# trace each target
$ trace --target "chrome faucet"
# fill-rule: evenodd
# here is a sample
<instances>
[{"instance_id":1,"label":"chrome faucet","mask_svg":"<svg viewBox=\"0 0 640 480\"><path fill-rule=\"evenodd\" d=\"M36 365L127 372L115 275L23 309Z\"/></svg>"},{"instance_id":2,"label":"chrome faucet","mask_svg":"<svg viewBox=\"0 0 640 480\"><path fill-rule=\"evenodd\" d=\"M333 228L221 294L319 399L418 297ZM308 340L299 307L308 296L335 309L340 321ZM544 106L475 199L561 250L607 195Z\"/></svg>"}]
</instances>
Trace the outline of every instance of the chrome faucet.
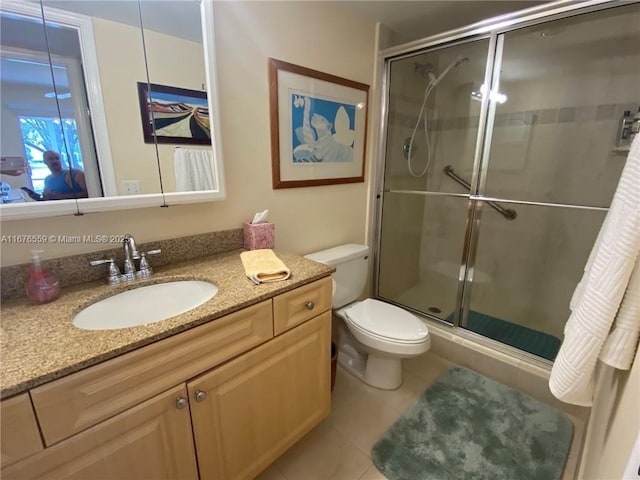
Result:
<instances>
[{"instance_id":1,"label":"chrome faucet","mask_svg":"<svg viewBox=\"0 0 640 480\"><path fill-rule=\"evenodd\" d=\"M126 234L123 239L124 257L125 257L124 264L124 271L123 275L125 281L130 281L135 279L136 275L135 260L140 258L140 255L137 249L134 237L130 234Z\"/></svg>"},{"instance_id":2,"label":"chrome faucet","mask_svg":"<svg viewBox=\"0 0 640 480\"><path fill-rule=\"evenodd\" d=\"M148 255L153 255L161 253L161 249L155 249L141 254L139 266L139 270L136 274L137 278L146 278L150 276L154 272L148 261L146 257Z\"/></svg>"},{"instance_id":3,"label":"chrome faucet","mask_svg":"<svg viewBox=\"0 0 640 480\"><path fill-rule=\"evenodd\" d=\"M140 255L137 249L134 237L130 234L125 234L123 241L123 242L126 254L127 247L127 245L131 253L131 257L134 259L139 259Z\"/></svg>"},{"instance_id":4,"label":"chrome faucet","mask_svg":"<svg viewBox=\"0 0 640 480\"><path fill-rule=\"evenodd\" d=\"M108 272L107 283L111 285L115 285L120 283L124 280L124 276L120 272L120 271L115 263L113 257L109 259L103 259L90 261L90 266L95 266L105 264L109 264L109 268Z\"/></svg>"},{"instance_id":5,"label":"chrome faucet","mask_svg":"<svg viewBox=\"0 0 640 480\"><path fill-rule=\"evenodd\" d=\"M145 256L149 255L153 255L161 253L160 249L153 250L142 253L138 251L134 237L130 234L126 234L123 239L124 261L124 273L121 274L113 259L94 260L89 263L93 266L109 263L109 272L107 280L108 284L116 284L131 281L137 278L147 278L154 272ZM135 260L140 260L139 270L136 272Z\"/></svg>"}]
</instances>

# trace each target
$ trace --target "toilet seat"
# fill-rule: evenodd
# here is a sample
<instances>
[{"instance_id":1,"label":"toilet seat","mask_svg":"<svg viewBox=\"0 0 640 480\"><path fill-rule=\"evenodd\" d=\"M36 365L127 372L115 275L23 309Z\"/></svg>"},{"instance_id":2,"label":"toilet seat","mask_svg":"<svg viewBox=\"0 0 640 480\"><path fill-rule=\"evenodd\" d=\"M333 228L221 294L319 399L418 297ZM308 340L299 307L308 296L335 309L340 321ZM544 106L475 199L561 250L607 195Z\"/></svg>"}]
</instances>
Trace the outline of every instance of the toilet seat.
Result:
<instances>
[{"instance_id":1,"label":"toilet seat","mask_svg":"<svg viewBox=\"0 0 640 480\"><path fill-rule=\"evenodd\" d=\"M421 344L425 342L426 337L420 340L410 341L405 341L379 335L369 331L363 329L354 323L347 317L345 320L354 334L358 333L363 336L369 339L384 343L384 344L393 345L400 347L404 345L408 346L411 345L417 345Z\"/></svg>"},{"instance_id":2,"label":"toilet seat","mask_svg":"<svg viewBox=\"0 0 640 480\"><path fill-rule=\"evenodd\" d=\"M367 299L349 306L342 311L352 327L363 333L379 340L400 344L414 344L424 342L429 334L427 327L415 316L407 311L393 305L373 299Z\"/></svg>"}]
</instances>

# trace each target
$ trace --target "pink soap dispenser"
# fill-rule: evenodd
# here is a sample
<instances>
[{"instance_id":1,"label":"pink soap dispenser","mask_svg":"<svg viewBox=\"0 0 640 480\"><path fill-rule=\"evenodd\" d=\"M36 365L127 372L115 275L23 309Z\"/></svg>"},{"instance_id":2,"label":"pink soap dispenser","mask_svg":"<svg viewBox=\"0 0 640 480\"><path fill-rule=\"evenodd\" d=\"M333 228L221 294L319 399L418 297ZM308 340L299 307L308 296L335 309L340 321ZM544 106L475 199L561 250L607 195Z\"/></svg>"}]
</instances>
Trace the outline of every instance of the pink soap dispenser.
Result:
<instances>
[{"instance_id":1,"label":"pink soap dispenser","mask_svg":"<svg viewBox=\"0 0 640 480\"><path fill-rule=\"evenodd\" d=\"M32 304L42 304L54 301L60 296L60 288L58 280L53 275L50 271L42 268L39 254L43 251L37 250L32 250L32 262L28 269L26 287L26 293Z\"/></svg>"}]
</instances>

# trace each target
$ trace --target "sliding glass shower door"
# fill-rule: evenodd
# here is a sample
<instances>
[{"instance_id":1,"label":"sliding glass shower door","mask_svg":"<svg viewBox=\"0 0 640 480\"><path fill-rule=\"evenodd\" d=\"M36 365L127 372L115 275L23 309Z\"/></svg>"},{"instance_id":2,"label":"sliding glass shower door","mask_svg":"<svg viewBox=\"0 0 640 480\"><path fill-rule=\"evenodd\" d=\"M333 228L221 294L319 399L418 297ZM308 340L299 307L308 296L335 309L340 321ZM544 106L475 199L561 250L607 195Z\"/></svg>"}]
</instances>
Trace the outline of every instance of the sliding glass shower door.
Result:
<instances>
[{"instance_id":1,"label":"sliding glass shower door","mask_svg":"<svg viewBox=\"0 0 640 480\"><path fill-rule=\"evenodd\" d=\"M385 170L379 243L377 295L381 298L549 360L555 358L569 310L569 302L608 207L627 156L617 139L619 122L625 110L637 111L640 104L640 55L636 47L640 42L640 6L636 4L583 14L492 34L486 38L408 54L390 60Z\"/></svg>"},{"instance_id":2,"label":"sliding glass shower door","mask_svg":"<svg viewBox=\"0 0 640 480\"><path fill-rule=\"evenodd\" d=\"M432 50L395 61L390 65L387 139L379 266L378 297L450 321L458 302L459 278L469 205L469 191L444 174L443 169L447 166L470 179L473 174L481 115L481 102L469 102L472 89L484 81L487 58L490 51L490 39L485 38L474 41Z\"/></svg>"}]
</instances>

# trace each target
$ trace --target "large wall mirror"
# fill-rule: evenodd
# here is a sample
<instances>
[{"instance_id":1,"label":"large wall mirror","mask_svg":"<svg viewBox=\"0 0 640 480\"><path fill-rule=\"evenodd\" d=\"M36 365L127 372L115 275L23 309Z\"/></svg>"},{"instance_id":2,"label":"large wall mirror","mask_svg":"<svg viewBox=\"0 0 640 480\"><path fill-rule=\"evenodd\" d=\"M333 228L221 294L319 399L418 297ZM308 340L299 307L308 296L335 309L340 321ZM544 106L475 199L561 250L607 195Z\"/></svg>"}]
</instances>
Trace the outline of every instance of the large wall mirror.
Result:
<instances>
[{"instance_id":1,"label":"large wall mirror","mask_svg":"<svg viewBox=\"0 0 640 480\"><path fill-rule=\"evenodd\" d=\"M163 1L144 0L100 1L43 0L31 2L3 1L1 9L1 71L2 141L0 145L2 160L2 205L0 211L2 219L25 218L215 200L224 198L224 192L213 42L213 16L211 0ZM65 194L53 194L59 187Z\"/></svg>"}]
</instances>

